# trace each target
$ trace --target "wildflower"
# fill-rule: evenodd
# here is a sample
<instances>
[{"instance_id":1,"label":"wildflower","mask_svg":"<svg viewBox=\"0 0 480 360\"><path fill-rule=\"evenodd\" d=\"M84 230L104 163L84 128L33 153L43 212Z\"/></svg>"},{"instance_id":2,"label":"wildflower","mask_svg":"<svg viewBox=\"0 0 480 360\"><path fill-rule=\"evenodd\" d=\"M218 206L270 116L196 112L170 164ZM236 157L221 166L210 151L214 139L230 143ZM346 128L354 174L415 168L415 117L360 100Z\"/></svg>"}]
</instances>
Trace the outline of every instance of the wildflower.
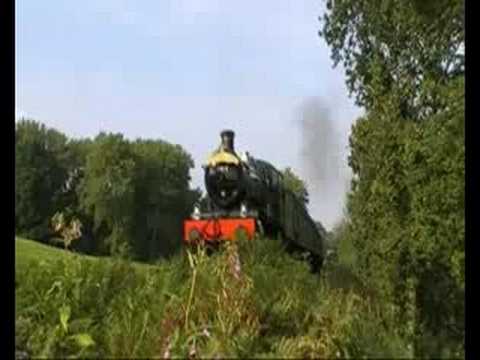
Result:
<instances>
[{"instance_id":1,"label":"wildflower","mask_svg":"<svg viewBox=\"0 0 480 360\"><path fill-rule=\"evenodd\" d=\"M196 354L195 344L192 344L192 345L189 352L189 356L190 358L194 358Z\"/></svg>"},{"instance_id":2,"label":"wildflower","mask_svg":"<svg viewBox=\"0 0 480 360\"><path fill-rule=\"evenodd\" d=\"M202 333L204 336L209 338L211 335L209 331L207 330L209 329L204 328Z\"/></svg>"},{"instance_id":3,"label":"wildflower","mask_svg":"<svg viewBox=\"0 0 480 360\"><path fill-rule=\"evenodd\" d=\"M168 341L167 346L163 355L163 358L170 358L171 354L171 343L169 338Z\"/></svg>"}]
</instances>

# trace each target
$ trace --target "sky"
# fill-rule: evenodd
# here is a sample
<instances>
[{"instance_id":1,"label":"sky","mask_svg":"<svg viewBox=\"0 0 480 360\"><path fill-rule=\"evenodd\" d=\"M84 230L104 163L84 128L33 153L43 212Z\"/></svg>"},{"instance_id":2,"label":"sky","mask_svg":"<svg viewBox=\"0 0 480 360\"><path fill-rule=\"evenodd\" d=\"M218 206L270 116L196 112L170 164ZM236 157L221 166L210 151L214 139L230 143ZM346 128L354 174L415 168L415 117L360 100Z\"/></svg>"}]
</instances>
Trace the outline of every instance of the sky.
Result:
<instances>
[{"instance_id":1,"label":"sky","mask_svg":"<svg viewBox=\"0 0 480 360\"><path fill-rule=\"evenodd\" d=\"M348 135L351 125L361 113L348 96L342 67L333 69L329 48L318 35L321 25L318 19L326 4L321 0L294 1L290 0L238 1L204 0L108 0L60 1L16 0L16 117L24 116L36 119L73 137L95 136L99 131L120 132L129 138L159 138L183 146L194 158L196 167L192 172L192 186L203 188L201 165L211 150L219 144L219 132L227 127L236 131L236 148L268 161L280 169L289 166L306 181L311 193L309 209L313 218L330 228L341 218L349 176L346 160L348 153ZM304 109L313 103L324 110L317 112L319 124L328 122L329 126L312 127ZM328 162L319 180L320 158ZM316 133L324 141L315 148Z\"/></svg>"}]
</instances>

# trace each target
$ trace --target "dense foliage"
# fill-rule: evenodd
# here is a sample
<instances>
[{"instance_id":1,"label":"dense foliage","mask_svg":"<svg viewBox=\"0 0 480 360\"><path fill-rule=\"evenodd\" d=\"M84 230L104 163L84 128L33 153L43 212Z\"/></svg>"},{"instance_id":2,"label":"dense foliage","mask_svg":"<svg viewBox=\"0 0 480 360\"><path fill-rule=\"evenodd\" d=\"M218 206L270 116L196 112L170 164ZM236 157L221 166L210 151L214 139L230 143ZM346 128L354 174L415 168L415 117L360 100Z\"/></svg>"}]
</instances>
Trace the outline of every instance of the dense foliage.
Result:
<instances>
[{"instance_id":1,"label":"dense foliage","mask_svg":"<svg viewBox=\"0 0 480 360\"><path fill-rule=\"evenodd\" d=\"M65 358L70 357L93 358L233 358L319 358L404 357L410 354L407 346L398 335L395 323L385 321L376 305L352 287L338 286L338 281L310 274L307 264L288 255L278 241L258 238L254 241L227 244L212 256L208 256L202 251L177 256L153 266L134 263L117 258L99 259L66 253L62 256L19 239L17 254L16 325L16 350L32 357Z\"/></svg>"},{"instance_id":2,"label":"dense foliage","mask_svg":"<svg viewBox=\"0 0 480 360\"><path fill-rule=\"evenodd\" d=\"M82 236L72 244L74 249L97 255L126 254L145 260L172 254L180 245L182 220L188 215L193 204L200 195L198 190L189 189L189 172L193 165L192 157L180 147L160 140L143 140L129 141L120 134L100 134L94 139L69 139L64 135L35 121L22 119L16 123L16 184L15 195L16 233L38 240L49 241L56 235L52 230L52 221L55 214L64 216L67 223L75 219L81 223Z\"/></svg>"},{"instance_id":3,"label":"dense foliage","mask_svg":"<svg viewBox=\"0 0 480 360\"><path fill-rule=\"evenodd\" d=\"M62 134L52 129L48 129L43 125L33 121L26 120L16 124L15 137L15 231L40 240L45 240L48 235L48 221L58 207L61 207L61 189L67 177L68 165L68 160L66 156L67 138Z\"/></svg>"},{"instance_id":4,"label":"dense foliage","mask_svg":"<svg viewBox=\"0 0 480 360\"><path fill-rule=\"evenodd\" d=\"M432 82L444 84L464 73L464 0L455 0L327 0L327 10L322 19L323 28L320 34L331 47L334 64L340 63L344 66L348 88L355 97L358 104L368 109L380 102L378 97L384 94L395 95L399 102L398 106L403 116L427 116L430 111L439 111L438 103L439 99L434 90L430 91L426 85Z\"/></svg>"},{"instance_id":5,"label":"dense foliage","mask_svg":"<svg viewBox=\"0 0 480 360\"><path fill-rule=\"evenodd\" d=\"M385 311L391 311L402 326L403 336L414 344L416 356L461 356L464 344L464 162L464 58L463 1L410 1L344 0L328 1L321 34L332 48L332 57L336 65L341 62L346 70L347 85L359 104L364 106L366 113L353 127L350 141L351 153L349 161L354 174L348 202L348 214L341 241L352 245L355 250L355 270L363 281L373 287L385 304Z\"/></svg>"}]
</instances>

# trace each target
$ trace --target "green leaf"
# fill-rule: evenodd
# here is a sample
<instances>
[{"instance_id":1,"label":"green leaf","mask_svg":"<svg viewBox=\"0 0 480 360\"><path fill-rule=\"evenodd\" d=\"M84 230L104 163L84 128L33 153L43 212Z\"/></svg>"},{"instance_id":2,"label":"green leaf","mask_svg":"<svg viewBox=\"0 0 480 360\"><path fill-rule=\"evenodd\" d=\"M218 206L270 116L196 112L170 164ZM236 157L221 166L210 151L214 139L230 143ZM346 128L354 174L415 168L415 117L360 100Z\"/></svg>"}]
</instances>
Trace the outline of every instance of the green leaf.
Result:
<instances>
[{"instance_id":1,"label":"green leaf","mask_svg":"<svg viewBox=\"0 0 480 360\"><path fill-rule=\"evenodd\" d=\"M95 345L95 341L92 338L90 334L86 333L80 333L72 336L70 338L76 342L76 344L82 348L86 348Z\"/></svg>"},{"instance_id":2,"label":"green leaf","mask_svg":"<svg viewBox=\"0 0 480 360\"><path fill-rule=\"evenodd\" d=\"M61 325L65 332L69 331L68 330L68 322L70 318L71 313L71 309L70 306L66 305L64 305L59 309L60 321Z\"/></svg>"}]
</instances>

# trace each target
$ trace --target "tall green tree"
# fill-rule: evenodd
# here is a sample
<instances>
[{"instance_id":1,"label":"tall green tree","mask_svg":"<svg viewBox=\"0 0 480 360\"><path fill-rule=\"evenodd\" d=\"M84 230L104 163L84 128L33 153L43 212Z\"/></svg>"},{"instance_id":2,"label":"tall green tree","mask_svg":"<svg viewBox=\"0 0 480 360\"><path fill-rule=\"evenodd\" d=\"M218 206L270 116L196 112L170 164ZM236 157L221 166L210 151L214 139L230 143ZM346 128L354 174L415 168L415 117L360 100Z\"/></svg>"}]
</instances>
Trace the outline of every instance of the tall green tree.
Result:
<instances>
[{"instance_id":1,"label":"tall green tree","mask_svg":"<svg viewBox=\"0 0 480 360\"><path fill-rule=\"evenodd\" d=\"M331 47L334 65L342 64L346 72L347 86L359 105L363 106L367 113L353 125L350 141L351 154L349 160L354 175L348 201L348 221L346 233L356 248L356 271L389 304L394 304L394 311L407 336L411 336L417 356L459 356L463 344L464 246L464 29L463 1L340 0L328 2L320 34Z\"/></svg>"},{"instance_id":2,"label":"tall green tree","mask_svg":"<svg viewBox=\"0 0 480 360\"><path fill-rule=\"evenodd\" d=\"M86 163L88 154L92 147L93 143L92 139L87 138L85 139L68 139L66 157L68 160L68 175L62 190L62 213L71 221L77 218L82 224L82 236L74 244L73 248L77 251L95 254L97 247L97 243L99 239L95 239L93 232L93 215L87 212L82 203L82 197L84 193L85 183L85 175Z\"/></svg>"},{"instance_id":3,"label":"tall green tree","mask_svg":"<svg viewBox=\"0 0 480 360\"><path fill-rule=\"evenodd\" d=\"M53 129L48 129L44 125L32 120L22 119L16 123L15 136L15 223L16 233L35 239L44 240L48 239L48 226L50 218L61 206L61 190L67 176L68 170L67 160L65 156L67 139L63 134Z\"/></svg>"},{"instance_id":4,"label":"tall green tree","mask_svg":"<svg viewBox=\"0 0 480 360\"><path fill-rule=\"evenodd\" d=\"M138 173L138 160L127 140L120 134L109 134L101 133L96 137L86 158L83 192L81 200L83 208L93 217L95 236L104 240L102 246L103 250L112 253L128 251L132 246L132 238L135 213L135 197L136 193L135 180Z\"/></svg>"},{"instance_id":5,"label":"tall green tree","mask_svg":"<svg viewBox=\"0 0 480 360\"><path fill-rule=\"evenodd\" d=\"M149 258L170 254L181 245L183 220L190 215L193 205L199 198L199 193L190 189L190 169L194 167L193 159L182 147L158 140L138 140L133 143L133 150L138 157L141 165L141 169L138 174L139 189L137 195L137 201L136 205L138 209L136 218L137 238L142 239L137 248L139 254L144 258Z\"/></svg>"}]
</instances>

